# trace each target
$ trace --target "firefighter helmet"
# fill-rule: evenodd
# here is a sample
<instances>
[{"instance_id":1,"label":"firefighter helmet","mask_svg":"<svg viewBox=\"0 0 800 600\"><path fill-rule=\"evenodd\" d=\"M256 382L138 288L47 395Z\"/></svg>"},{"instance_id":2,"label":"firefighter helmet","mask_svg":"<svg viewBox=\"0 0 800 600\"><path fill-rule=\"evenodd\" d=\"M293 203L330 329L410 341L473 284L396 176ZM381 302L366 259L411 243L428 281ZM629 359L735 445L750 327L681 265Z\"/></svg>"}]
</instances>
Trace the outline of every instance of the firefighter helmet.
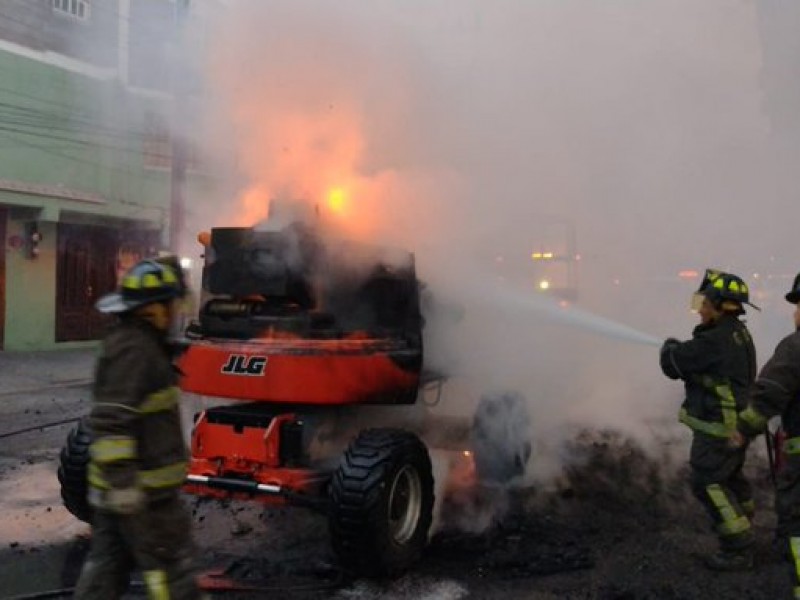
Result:
<instances>
[{"instance_id":1,"label":"firefighter helmet","mask_svg":"<svg viewBox=\"0 0 800 600\"><path fill-rule=\"evenodd\" d=\"M794 278L791 290L785 295L785 299L789 302L793 304L797 304L800 300L800 273Z\"/></svg>"},{"instance_id":2,"label":"firefighter helmet","mask_svg":"<svg viewBox=\"0 0 800 600\"><path fill-rule=\"evenodd\" d=\"M748 304L757 310L761 309L749 301L749 289L747 285L739 276L714 269L706 269L703 280L693 297L692 308L697 310L705 297L715 305L724 309L733 308L737 314L744 314L743 304Z\"/></svg>"},{"instance_id":3,"label":"firefighter helmet","mask_svg":"<svg viewBox=\"0 0 800 600\"><path fill-rule=\"evenodd\" d=\"M176 260L171 257L158 258L142 260L131 268L122 278L121 282L116 291L100 298L95 306L101 313L123 313L150 304L158 302L165 302L185 296L186 290L182 271Z\"/></svg>"},{"instance_id":4,"label":"firefighter helmet","mask_svg":"<svg viewBox=\"0 0 800 600\"><path fill-rule=\"evenodd\" d=\"M707 298L715 305L724 309L733 308L737 314L744 314L743 304L748 304L757 310L761 309L749 301L749 289L747 285L739 276L714 269L706 269L703 280L693 298L692 307L697 310L703 298Z\"/></svg>"}]
</instances>

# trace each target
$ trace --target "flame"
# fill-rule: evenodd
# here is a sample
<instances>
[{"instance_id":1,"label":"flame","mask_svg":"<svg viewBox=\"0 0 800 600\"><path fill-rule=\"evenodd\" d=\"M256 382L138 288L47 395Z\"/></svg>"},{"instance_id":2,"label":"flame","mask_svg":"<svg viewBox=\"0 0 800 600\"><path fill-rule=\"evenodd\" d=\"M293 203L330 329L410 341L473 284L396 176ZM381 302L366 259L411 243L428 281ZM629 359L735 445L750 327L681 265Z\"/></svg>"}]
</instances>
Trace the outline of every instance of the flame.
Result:
<instances>
[{"instance_id":1,"label":"flame","mask_svg":"<svg viewBox=\"0 0 800 600\"><path fill-rule=\"evenodd\" d=\"M254 116L253 128L263 133L252 133L260 141L249 145L244 154L245 170L251 174L254 181L237 199L237 226L251 226L268 217L270 201L274 199L305 202L313 208L308 214L318 214L326 223L352 238L368 238L373 234L382 213L380 207L386 201L387 191L394 180L393 171L381 172L368 176L359 173L359 166L364 160L365 133L357 116L343 110L337 117L308 114L296 114L275 119L270 115ZM274 140L283 140L280 149Z\"/></svg>"},{"instance_id":2,"label":"flame","mask_svg":"<svg viewBox=\"0 0 800 600\"><path fill-rule=\"evenodd\" d=\"M260 185L256 185L249 188L243 192L237 202L239 209L236 213L238 217L234 219L237 226L251 226L267 217L270 197L267 189Z\"/></svg>"},{"instance_id":3,"label":"flame","mask_svg":"<svg viewBox=\"0 0 800 600\"><path fill-rule=\"evenodd\" d=\"M403 242L412 230L407 223L432 222L444 191L461 186L461 174L441 168L434 177L427 166L410 168L403 152L410 142L403 121L414 104L413 86L398 84L413 76L403 69L386 76L386 86L375 86L373 58L356 42L336 31L312 31L313 39L337 52L313 53L297 52L298 38L287 33L285 24L270 31L275 35L265 36L259 3L252 3L251 9L230 13L230 19L220 21L217 33L210 38L204 66L210 85L209 104L215 109L209 125L209 141L220 142L215 151L235 164L236 174L231 183L245 182L233 198L220 199L215 225L253 226L268 216L270 200L307 202L309 209L304 213L317 216L336 236L361 241ZM293 10L283 16L304 32L309 23Z\"/></svg>"},{"instance_id":4,"label":"flame","mask_svg":"<svg viewBox=\"0 0 800 600\"><path fill-rule=\"evenodd\" d=\"M328 207L336 214L342 214L346 207L346 196L345 191L341 188L332 188L328 194Z\"/></svg>"}]
</instances>

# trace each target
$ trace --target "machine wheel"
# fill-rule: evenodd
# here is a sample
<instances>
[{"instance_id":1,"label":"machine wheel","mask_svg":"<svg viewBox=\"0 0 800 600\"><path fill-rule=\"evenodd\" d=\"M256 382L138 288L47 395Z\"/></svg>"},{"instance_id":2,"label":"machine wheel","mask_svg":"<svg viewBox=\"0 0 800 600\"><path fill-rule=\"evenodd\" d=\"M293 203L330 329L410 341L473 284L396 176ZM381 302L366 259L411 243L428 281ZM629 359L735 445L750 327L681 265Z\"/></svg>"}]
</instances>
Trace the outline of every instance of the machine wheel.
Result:
<instances>
[{"instance_id":1,"label":"machine wheel","mask_svg":"<svg viewBox=\"0 0 800 600\"><path fill-rule=\"evenodd\" d=\"M473 419L472 436L472 445L477 474L480 483L491 485L506 485L524 474L532 452L532 435L530 418L525 399L521 394L514 392L502 392L482 395Z\"/></svg>"},{"instance_id":2,"label":"machine wheel","mask_svg":"<svg viewBox=\"0 0 800 600\"><path fill-rule=\"evenodd\" d=\"M89 523L91 522L93 511L87 500L87 470L90 458L89 448L92 442L92 435L86 419L81 419L76 427L71 430L65 444L60 453L60 463L57 475L61 486L61 494L64 505L68 511L80 520Z\"/></svg>"},{"instance_id":3,"label":"machine wheel","mask_svg":"<svg viewBox=\"0 0 800 600\"><path fill-rule=\"evenodd\" d=\"M428 532L431 525L434 499L432 468L427 448L414 434L398 429L372 429L361 432L346 450L332 478L330 490L330 528L334 550L341 564L347 571L368 576L391 576L401 573L418 559L427 543Z\"/></svg>"}]
</instances>

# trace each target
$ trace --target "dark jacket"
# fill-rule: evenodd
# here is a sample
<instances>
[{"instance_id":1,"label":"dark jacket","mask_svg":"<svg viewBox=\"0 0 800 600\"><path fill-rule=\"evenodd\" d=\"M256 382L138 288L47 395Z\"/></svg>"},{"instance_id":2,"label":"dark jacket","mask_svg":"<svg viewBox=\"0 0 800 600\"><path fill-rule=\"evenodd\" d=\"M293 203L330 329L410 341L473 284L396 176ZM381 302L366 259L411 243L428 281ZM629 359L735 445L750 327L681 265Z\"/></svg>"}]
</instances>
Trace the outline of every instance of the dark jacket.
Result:
<instances>
[{"instance_id":1,"label":"dark jacket","mask_svg":"<svg viewBox=\"0 0 800 600\"><path fill-rule=\"evenodd\" d=\"M120 322L106 337L96 369L90 424L93 434L88 478L90 486L100 491L112 488L141 487L151 501L173 495L184 481L187 457L178 402L177 377L164 336L148 322L134 317L128 317Z\"/></svg>"},{"instance_id":2,"label":"dark jacket","mask_svg":"<svg viewBox=\"0 0 800 600\"><path fill-rule=\"evenodd\" d=\"M662 346L660 361L662 370L669 378L684 380L686 397L681 408L680 420L697 432L720 438L728 437L736 426L737 412L746 405L746 394L756 375L756 354L752 339L745 325L734 316L724 315L715 322L695 327L692 339L685 342L669 341Z\"/></svg>"},{"instance_id":3,"label":"dark jacket","mask_svg":"<svg viewBox=\"0 0 800 600\"><path fill-rule=\"evenodd\" d=\"M782 339L774 353L761 370L750 395L748 407L740 415L738 428L745 436L752 437L763 432L769 419L777 415L781 415L783 427L789 438L800 436L800 330Z\"/></svg>"}]
</instances>

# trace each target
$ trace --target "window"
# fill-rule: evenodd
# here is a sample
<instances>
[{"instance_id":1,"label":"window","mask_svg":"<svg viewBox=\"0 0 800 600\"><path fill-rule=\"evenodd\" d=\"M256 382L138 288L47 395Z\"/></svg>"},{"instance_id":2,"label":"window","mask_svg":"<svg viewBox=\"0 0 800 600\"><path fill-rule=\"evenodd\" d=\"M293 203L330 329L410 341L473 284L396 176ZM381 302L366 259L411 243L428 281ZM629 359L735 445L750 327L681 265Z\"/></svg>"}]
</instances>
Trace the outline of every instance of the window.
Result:
<instances>
[{"instance_id":1,"label":"window","mask_svg":"<svg viewBox=\"0 0 800 600\"><path fill-rule=\"evenodd\" d=\"M85 20L89 18L90 14L90 5L89 0L52 0L52 4L54 12L62 13L78 19Z\"/></svg>"}]
</instances>

